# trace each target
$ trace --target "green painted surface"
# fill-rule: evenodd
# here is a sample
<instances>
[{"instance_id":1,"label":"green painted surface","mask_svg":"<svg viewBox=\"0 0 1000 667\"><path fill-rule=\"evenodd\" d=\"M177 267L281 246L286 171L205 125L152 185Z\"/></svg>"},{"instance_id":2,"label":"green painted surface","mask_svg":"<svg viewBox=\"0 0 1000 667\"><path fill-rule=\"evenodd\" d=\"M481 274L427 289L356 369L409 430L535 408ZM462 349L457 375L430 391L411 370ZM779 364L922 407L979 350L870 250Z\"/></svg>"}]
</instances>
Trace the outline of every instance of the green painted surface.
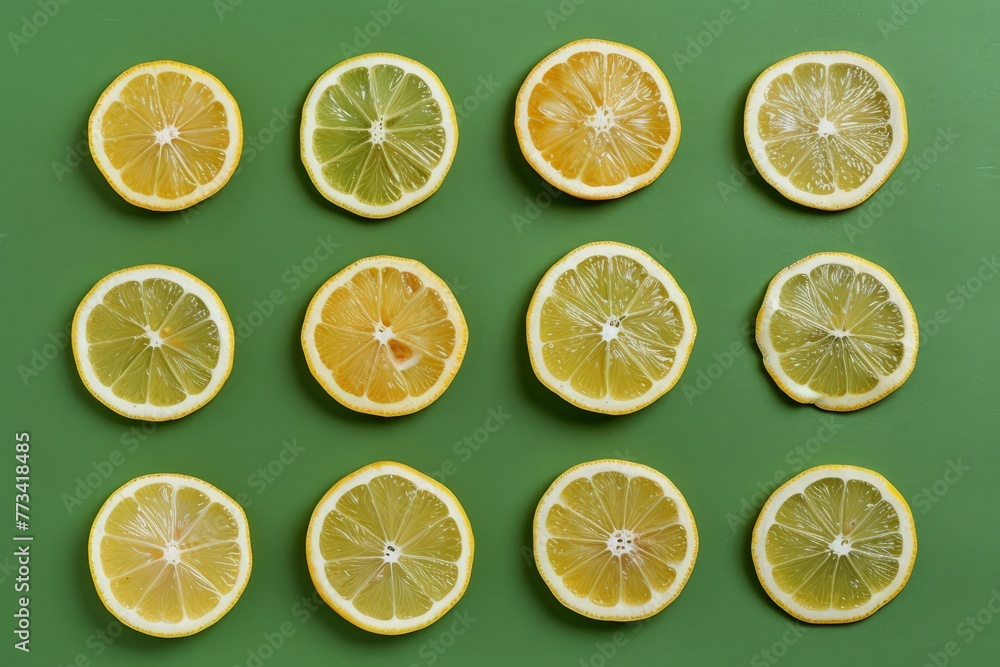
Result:
<instances>
[{"instance_id":1,"label":"green painted surface","mask_svg":"<svg viewBox=\"0 0 1000 667\"><path fill-rule=\"evenodd\" d=\"M10 453L15 430L32 437L32 654L13 650L12 546L0 550L5 664L188 665L601 665L605 664L766 665L908 664L921 665L950 648L954 665L993 665L1000 650L1000 610L998 428L1000 281L997 277L1000 7L989 0L961 2L635 2L507 0L490 4L417 0L339 3L238 1L160 2L3 2L2 196L3 438ZM315 502L341 475L385 457L431 473L445 469L475 528L477 551L471 586L459 605L435 626L409 636L387 639L360 632L327 609L302 605L313 594L302 554L306 524ZM609 420L565 405L535 380L526 357L522 318L534 286L549 265L577 245L606 238L636 245L660 257L690 297L700 331L689 366L674 391L639 414ZM535 503L556 475L577 462L612 456L632 458L665 472L684 491L698 520L702 550L688 587L670 608L641 626L620 628L578 617L555 602L524 555ZM106 496L134 475L172 470L205 478L245 503L254 539L254 574L240 603L218 625L192 638L166 642L119 629L89 582L85 546L91 520ZM912 503L921 543L914 573L903 594L859 625L796 630L758 586L749 557L750 518L774 479L823 462L860 464L884 473ZM512 129L513 97L530 67L556 47L581 37L602 37L639 47L659 62L677 95L684 131L676 158L656 183L619 201L594 204L549 195L520 155ZM876 58L893 75L908 103L910 137L904 161L881 192L857 209L826 215L790 204L755 176L738 175L747 160L741 124L744 95L760 70L792 53L847 48ZM458 155L444 186L430 200L392 220L365 223L326 203L310 185L298 156L298 110L315 78L339 60L354 39L362 49L398 52L428 64L448 87L462 118ZM430 409L388 422L347 412L326 395L307 372L297 341L301 318L316 287L357 258L382 252L418 258L454 285L471 329L469 353L451 389ZM177 423L143 428L102 408L81 385L62 334L80 299L100 276L147 261L174 264L197 274L219 292L242 334L232 377L211 405ZM925 326L916 370L905 387L859 413L833 416L787 400L765 374L747 326L773 273L809 253L827 250L854 252L887 268L900 282ZM194 214L150 214L126 204L106 184L79 143L92 105L111 79L135 63L162 58L191 62L219 76L240 102L248 142L238 176ZM502 428L484 437L491 410L505 414ZM10 467L0 476L12 503Z\"/></svg>"}]
</instances>

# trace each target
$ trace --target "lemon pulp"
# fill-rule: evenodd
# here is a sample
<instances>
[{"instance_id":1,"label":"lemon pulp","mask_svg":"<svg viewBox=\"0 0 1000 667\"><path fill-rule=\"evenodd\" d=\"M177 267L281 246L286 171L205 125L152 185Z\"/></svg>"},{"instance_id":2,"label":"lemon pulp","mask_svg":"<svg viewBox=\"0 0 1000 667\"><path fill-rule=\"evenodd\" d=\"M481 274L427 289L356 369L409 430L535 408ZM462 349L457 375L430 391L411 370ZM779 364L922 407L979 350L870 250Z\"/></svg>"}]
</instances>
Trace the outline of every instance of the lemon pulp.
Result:
<instances>
[{"instance_id":1,"label":"lemon pulp","mask_svg":"<svg viewBox=\"0 0 1000 667\"><path fill-rule=\"evenodd\" d=\"M599 472L590 477L577 478L566 486L544 520L549 536L544 548L555 573L571 593L601 607L612 607L621 603L631 606L640 606L650 601L654 594L666 592L678 577L677 569L688 551L688 532L681 522L675 502L664 494L661 486L652 480L639 476L629 477L619 472Z\"/></svg>"},{"instance_id":2,"label":"lemon pulp","mask_svg":"<svg viewBox=\"0 0 1000 667\"><path fill-rule=\"evenodd\" d=\"M203 300L168 279L152 278L141 281L129 281L110 289L101 303L94 307L86 322L87 357L98 380L120 399L137 404L149 403L156 406L171 406L205 390L219 361L221 344L219 330Z\"/></svg>"},{"instance_id":3,"label":"lemon pulp","mask_svg":"<svg viewBox=\"0 0 1000 667\"><path fill-rule=\"evenodd\" d=\"M822 264L805 273L790 277L780 291L779 304L770 321L770 343L776 351L783 371L795 382L826 396L843 396L847 394L863 394L875 388L882 377L890 375L903 364L906 330L902 313L883 283L872 275L841 264Z\"/></svg>"},{"instance_id":4,"label":"lemon pulp","mask_svg":"<svg viewBox=\"0 0 1000 667\"><path fill-rule=\"evenodd\" d=\"M147 622L178 623L185 619L197 619L213 611L224 596L230 593L237 584L241 559L238 526L231 512L199 490L188 487L176 487L167 483L154 483L140 488L112 509L106 519L100 549L102 570L108 578L111 594L125 608L133 611Z\"/></svg>"},{"instance_id":5,"label":"lemon pulp","mask_svg":"<svg viewBox=\"0 0 1000 667\"><path fill-rule=\"evenodd\" d=\"M621 255L595 255L582 260L575 268L567 270L556 279L551 294L543 303L539 323L544 364L556 379L568 383L574 391L588 398L601 398L609 396L615 400L632 400L649 392L654 383L667 376L677 357L677 348L684 335L684 324L678 306L663 283L647 271L637 260Z\"/></svg>"},{"instance_id":6,"label":"lemon pulp","mask_svg":"<svg viewBox=\"0 0 1000 667\"><path fill-rule=\"evenodd\" d=\"M315 158L322 166L322 176L330 187L367 205L384 206L397 202L406 194L418 190L428 183L434 169L445 155L446 141L443 113L428 83L421 77L390 64L361 66L346 71L322 93L315 110L316 128L310 138Z\"/></svg>"},{"instance_id":7,"label":"lemon pulp","mask_svg":"<svg viewBox=\"0 0 1000 667\"><path fill-rule=\"evenodd\" d=\"M816 195L831 194L837 190L850 191L861 187L879 164L886 158L893 140L890 104L875 78L861 66L848 63L835 63L828 66L817 62L805 62L778 76L770 83L758 113L758 129L769 163L797 189Z\"/></svg>"},{"instance_id":8,"label":"lemon pulp","mask_svg":"<svg viewBox=\"0 0 1000 667\"><path fill-rule=\"evenodd\" d=\"M612 186L643 175L653 169L661 155L672 131L667 107L662 99L659 85L639 63L623 54L582 51L551 67L533 89L528 100L528 128L532 143L546 162L566 179L579 181L588 186Z\"/></svg>"},{"instance_id":9,"label":"lemon pulp","mask_svg":"<svg viewBox=\"0 0 1000 667\"><path fill-rule=\"evenodd\" d=\"M441 377L458 344L457 330L449 317L448 307L439 291L426 284L414 273L394 267L373 267L360 270L330 294L321 311L321 320L315 327L314 342L323 365L331 371L334 382L344 391L356 397L364 397L378 404L390 404L427 393Z\"/></svg>"},{"instance_id":10,"label":"lemon pulp","mask_svg":"<svg viewBox=\"0 0 1000 667\"><path fill-rule=\"evenodd\" d=\"M400 475L383 474L348 490L323 520L319 538L319 551L327 580L339 595L351 601L355 609L365 616L383 621L416 618L425 614L456 587L463 550L458 526L442 499Z\"/></svg>"},{"instance_id":11,"label":"lemon pulp","mask_svg":"<svg viewBox=\"0 0 1000 667\"><path fill-rule=\"evenodd\" d=\"M855 479L821 478L806 486L803 491L788 498L777 511L775 522L767 532L765 551L768 562L773 566L772 575L778 587L804 608L815 611L834 610L847 611L860 607L893 582L899 570L904 548L899 516L891 503L884 499L880 491L867 481Z\"/></svg>"},{"instance_id":12,"label":"lemon pulp","mask_svg":"<svg viewBox=\"0 0 1000 667\"><path fill-rule=\"evenodd\" d=\"M163 71L155 74L147 73L136 76L124 85L117 99L110 104L102 119L100 129L104 139L103 150L125 185L134 193L166 199L178 199L213 181L223 168L231 139L226 109L209 87L179 71Z\"/></svg>"}]
</instances>

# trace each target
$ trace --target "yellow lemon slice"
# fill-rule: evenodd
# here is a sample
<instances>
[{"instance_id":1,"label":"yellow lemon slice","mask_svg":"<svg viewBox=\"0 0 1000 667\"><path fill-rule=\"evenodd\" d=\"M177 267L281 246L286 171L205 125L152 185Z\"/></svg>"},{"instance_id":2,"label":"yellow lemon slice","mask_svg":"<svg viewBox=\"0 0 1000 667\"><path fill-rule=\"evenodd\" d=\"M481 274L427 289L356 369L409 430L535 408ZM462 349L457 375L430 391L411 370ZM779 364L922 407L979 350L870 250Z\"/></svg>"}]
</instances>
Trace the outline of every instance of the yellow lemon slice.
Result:
<instances>
[{"instance_id":1,"label":"yellow lemon slice","mask_svg":"<svg viewBox=\"0 0 1000 667\"><path fill-rule=\"evenodd\" d=\"M422 64L401 56L385 53L375 53L352 58L331 68L316 81L305 102L301 128L301 158L312 181L323 196L339 206L364 217L383 218L395 215L425 200L439 188L449 170L457 148L458 126L451 100L437 76Z\"/></svg>"},{"instance_id":2,"label":"yellow lemon slice","mask_svg":"<svg viewBox=\"0 0 1000 667\"><path fill-rule=\"evenodd\" d=\"M534 169L553 186L576 197L587 199L608 199L620 197L651 183L663 172L676 150L680 135L680 118L669 84L660 69L647 55L629 46L596 39L584 39L567 44L542 60L529 74L518 93L515 110L515 129L522 152Z\"/></svg>"},{"instance_id":3,"label":"yellow lemon slice","mask_svg":"<svg viewBox=\"0 0 1000 667\"><path fill-rule=\"evenodd\" d=\"M90 393L112 410L126 417L150 421L178 419L200 408L214 398L228 377L233 366L234 332L227 313L217 294L205 283L183 270L163 265L143 265L111 273L97 283L85 297L76 311L72 327L73 353L80 376Z\"/></svg>"},{"instance_id":4,"label":"yellow lemon slice","mask_svg":"<svg viewBox=\"0 0 1000 667\"><path fill-rule=\"evenodd\" d=\"M213 195L226 184L236 169L242 150L242 126L239 109L234 98L218 79L197 67L171 61L157 61L138 65L121 74L102 94L90 117L88 131L91 152L99 169L118 194L135 206L158 211L174 211L189 207Z\"/></svg>"},{"instance_id":5,"label":"yellow lemon slice","mask_svg":"<svg viewBox=\"0 0 1000 667\"><path fill-rule=\"evenodd\" d=\"M765 504L754 527L752 542L752 556L759 580L770 597L788 613L800 620L812 623L848 623L866 618L893 599L904 587L913 568L917 547L913 517L905 500L887 480L873 471L852 466L824 465L803 472L778 488Z\"/></svg>"},{"instance_id":6,"label":"yellow lemon slice","mask_svg":"<svg viewBox=\"0 0 1000 667\"><path fill-rule=\"evenodd\" d=\"M682 374L695 340L696 326L688 300L671 275L647 254L637 248L614 242L597 242L577 248L553 265L541 280L530 303L527 318L528 351L535 374L544 385L569 402L587 410L609 414L626 414L645 407L671 389Z\"/></svg>"},{"instance_id":7,"label":"yellow lemon slice","mask_svg":"<svg viewBox=\"0 0 1000 667\"><path fill-rule=\"evenodd\" d=\"M661 611L680 594L692 572L698 551L698 536L694 518L683 496L669 479L657 471L642 465L620 460L600 460L578 465L563 473L547 490L537 508L534 520L534 556L539 572L557 599L565 606L585 616L599 620L629 621L647 618Z\"/></svg>"},{"instance_id":8,"label":"yellow lemon slice","mask_svg":"<svg viewBox=\"0 0 1000 667\"><path fill-rule=\"evenodd\" d=\"M376 256L360 260L339 272L318 290L308 307L302 331L302 345L310 371L324 389L340 403L353 410L381 416L396 416L415 412L431 404L445 391L460 368L468 342L468 330L459 304L444 281L419 262L391 256Z\"/></svg>"},{"instance_id":9,"label":"yellow lemon slice","mask_svg":"<svg viewBox=\"0 0 1000 667\"><path fill-rule=\"evenodd\" d=\"M462 506L446 487L419 472L399 463L384 461L366 466L336 483L319 502L310 521L306 541L307 564L315 587L327 604L352 624L374 633L395 635L412 632L434 623L460 600L468 584L473 563L474 543L471 527Z\"/></svg>"},{"instance_id":10,"label":"yellow lemon slice","mask_svg":"<svg viewBox=\"0 0 1000 667\"><path fill-rule=\"evenodd\" d=\"M828 210L840 210L858 205L874 193L890 175L902 158L907 142L906 114L902 96L891 77L879 64L864 55L843 51L801 53L776 63L761 74L750 89L745 109L744 134L750 156L763 177L788 199L810 207Z\"/></svg>"},{"instance_id":11,"label":"yellow lemon slice","mask_svg":"<svg viewBox=\"0 0 1000 667\"><path fill-rule=\"evenodd\" d=\"M808 257L779 272L770 283L757 318L756 337L767 371L784 392L800 403L812 403L825 410L840 411L856 410L882 399L904 383L915 366L918 347L919 329L914 311L897 283L888 272L864 259L844 253L819 253Z\"/></svg>"},{"instance_id":12,"label":"yellow lemon slice","mask_svg":"<svg viewBox=\"0 0 1000 667\"><path fill-rule=\"evenodd\" d=\"M221 619L239 599L249 580L252 562L248 524L242 508L219 489L199 479L179 474L152 474L131 480L108 498L94 520L89 539L89 558L92 577L99 596L107 609L122 623L143 633L159 637L180 637L197 633Z\"/></svg>"}]
</instances>

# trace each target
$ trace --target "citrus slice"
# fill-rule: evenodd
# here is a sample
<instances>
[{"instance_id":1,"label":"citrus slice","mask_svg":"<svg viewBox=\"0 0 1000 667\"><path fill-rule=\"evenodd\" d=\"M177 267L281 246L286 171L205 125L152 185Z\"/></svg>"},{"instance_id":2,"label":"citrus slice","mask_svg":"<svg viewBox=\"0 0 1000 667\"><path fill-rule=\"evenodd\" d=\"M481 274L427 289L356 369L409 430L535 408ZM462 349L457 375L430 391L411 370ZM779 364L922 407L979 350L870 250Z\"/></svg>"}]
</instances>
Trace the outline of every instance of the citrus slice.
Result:
<instances>
[{"instance_id":1,"label":"citrus slice","mask_svg":"<svg viewBox=\"0 0 1000 667\"><path fill-rule=\"evenodd\" d=\"M680 135L680 118L669 84L660 69L647 55L629 46L596 39L583 39L566 45L546 57L529 74L516 97L515 118L516 134L523 154L534 169L553 186L576 197L587 199L608 199L620 197L651 183L663 172L676 150Z\"/></svg>"},{"instance_id":2,"label":"citrus slice","mask_svg":"<svg viewBox=\"0 0 1000 667\"><path fill-rule=\"evenodd\" d=\"M749 153L760 174L785 197L802 205L825 210L840 210L858 205L874 193L886 180L901 160L907 143L906 115L902 96L889 74L877 63L866 56L844 51L802 53L783 60L768 68L757 78L750 91L745 108L744 133Z\"/></svg>"},{"instance_id":3,"label":"citrus slice","mask_svg":"<svg viewBox=\"0 0 1000 667\"><path fill-rule=\"evenodd\" d=\"M903 384L916 364L919 334L916 316L900 287L888 272L864 259L844 253L819 253L807 257L779 272L770 283L757 318L756 337L767 371L784 392L799 403L811 403L825 410L848 411L859 409L880 400Z\"/></svg>"},{"instance_id":4,"label":"citrus slice","mask_svg":"<svg viewBox=\"0 0 1000 667\"><path fill-rule=\"evenodd\" d=\"M376 256L359 260L336 274L318 290L308 307L302 331L302 344L309 370L327 392L343 405L356 411L383 416L396 416L415 412L433 403L448 387L460 367L468 342L468 331L460 306L446 284L425 266L417 261L389 256Z\"/></svg>"},{"instance_id":5,"label":"citrus slice","mask_svg":"<svg viewBox=\"0 0 1000 667\"><path fill-rule=\"evenodd\" d=\"M106 608L123 624L143 633L159 637L179 637L194 634L217 622L233 607L242 594L250 577L252 558L247 520L241 507L222 491L202 480L180 474L151 474L131 480L109 497L94 520L89 539L89 558L92 577L99 596Z\"/></svg>"},{"instance_id":6,"label":"citrus slice","mask_svg":"<svg viewBox=\"0 0 1000 667\"><path fill-rule=\"evenodd\" d=\"M226 184L236 169L242 150L242 127L239 109L234 98L218 79L197 67L171 61L157 61L138 65L121 74L102 94L90 117L88 134L91 152L99 169L118 194L135 206L158 211L174 211L189 207L213 195Z\"/></svg>"},{"instance_id":7,"label":"citrus slice","mask_svg":"<svg viewBox=\"0 0 1000 667\"><path fill-rule=\"evenodd\" d=\"M532 298L527 315L527 335L530 361L537 377L545 386L572 404L587 410L608 414L624 414L639 410L666 393L678 380L688 360L697 329L687 298L669 273L647 254L637 248L614 242L598 242L578 247L553 265L543 277Z\"/></svg>"},{"instance_id":8,"label":"citrus slice","mask_svg":"<svg viewBox=\"0 0 1000 667\"><path fill-rule=\"evenodd\" d=\"M630 621L647 618L661 611L680 594L692 572L698 551L698 536L694 518L682 494L667 477L652 468L622 460L599 460L577 465L559 476L542 497L534 517L534 555L538 570L555 597L564 605L582 615L599 620Z\"/></svg>"},{"instance_id":9,"label":"citrus slice","mask_svg":"<svg viewBox=\"0 0 1000 667\"><path fill-rule=\"evenodd\" d=\"M97 283L85 297L76 311L72 327L73 353L81 379L92 395L117 413L134 419L161 421L180 418L202 407L216 395L228 377L233 365L234 333L227 313L217 294L205 283L183 270L163 265L142 265L112 273Z\"/></svg>"},{"instance_id":10,"label":"citrus slice","mask_svg":"<svg viewBox=\"0 0 1000 667\"><path fill-rule=\"evenodd\" d=\"M301 128L301 158L312 181L323 196L341 207L366 218L383 218L395 215L425 200L439 188L449 170L457 148L458 128L455 112L447 92L437 76L422 64L401 56L385 53L374 53L351 58L328 70L316 81L305 102Z\"/></svg>"},{"instance_id":11,"label":"citrus slice","mask_svg":"<svg viewBox=\"0 0 1000 667\"><path fill-rule=\"evenodd\" d=\"M848 623L868 617L895 597L905 585L913 568L917 547L913 517L905 500L889 482L876 472L855 466L826 465L806 470L778 488L766 502L755 525L752 540L752 555L758 578L769 596L787 612L799 620L812 623Z\"/></svg>"},{"instance_id":12,"label":"citrus slice","mask_svg":"<svg viewBox=\"0 0 1000 667\"><path fill-rule=\"evenodd\" d=\"M369 465L340 480L322 497L310 520L306 541L306 553L309 571L316 589L331 608L354 625L374 633L393 635L416 631L437 621L460 600L468 584L473 563L474 541L468 518L455 496L440 483L405 465L385 461Z\"/></svg>"}]
</instances>

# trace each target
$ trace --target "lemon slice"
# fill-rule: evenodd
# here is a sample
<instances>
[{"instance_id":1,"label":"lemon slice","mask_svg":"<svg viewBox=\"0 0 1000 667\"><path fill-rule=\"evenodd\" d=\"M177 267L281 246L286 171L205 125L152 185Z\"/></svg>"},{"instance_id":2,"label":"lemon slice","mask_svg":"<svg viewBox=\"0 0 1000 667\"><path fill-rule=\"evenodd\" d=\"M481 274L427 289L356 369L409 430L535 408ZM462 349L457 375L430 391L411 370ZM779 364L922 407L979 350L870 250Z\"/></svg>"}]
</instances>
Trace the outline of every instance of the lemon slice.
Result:
<instances>
[{"instance_id":1,"label":"lemon slice","mask_svg":"<svg viewBox=\"0 0 1000 667\"><path fill-rule=\"evenodd\" d=\"M752 540L752 556L759 580L768 594L780 607L799 620L812 623L848 623L868 617L895 597L905 585L913 568L917 547L913 517L905 500L887 480L873 471L853 466L826 465L806 470L778 488L766 502L755 525Z\"/></svg>"},{"instance_id":2,"label":"lemon slice","mask_svg":"<svg viewBox=\"0 0 1000 667\"><path fill-rule=\"evenodd\" d=\"M157 61L138 65L121 74L101 95L89 119L89 140L91 152L99 169L118 194L135 206L158 211L174 211L189 207L213 195L226 184L236 169L242 150L242 127L239 109L234 98L218 79L197 67L171 61Z\"/></svg>"},{"instance_id":3,"label":"lemon slice","mask_svg":"<svg viewBox=\"0 0 1000 667\"><path fill-rule=\"evenodd\" d=\"M876 62L862 55L844 51L802 53L783 60L768 68L757 78L750 91L745 108L744 133L750 156L763 177L788 199L810 207L828 210L840 210L858 205L874 193L890 175L902 158L907 142L906 114L902 96L889 74Z\"/></svg>"},{"instance_id":4,"label":"lemon slice","mask_svg":"<svg viewBox=\"0 0 1000 667\"><path fill-rule=\"evenodd\" d=\"M598 242L578 247L553 265L541 280L530 303L527 318L528 351L535 374L544 385L570 403L587 410L609 414L631 413L646 406L670 390L682 374L694 343L696 327L688 300L670 274L647 254L636 248L615 242Z\"/></svg>"},{"instance_id":5,"label":"lemon slice","mask_svg":"<svg viewBox=\"0 0 1000 667\"><path fill-rule=\"evenodd\" d=\"M577 465L559 476L542 497L534 517L534 556L540 574L557 599L565 606L587 617L611 621L631 621L650 617L662 610L680 594L692 572L698 551L698 536L694 518L682 494L667 477L652 468L622 460L599 460Z\"/></svg>"},{"instance_id":6,"label":"lemon slice","mask_svg":"<svg viewBox=\"0 0 1000 667\"><path fill-rule=\"evenodd\" d=\"M233 367L234 333L227 313L217 294L198 278L180 269L161 265L142 265L112 273L97 283L85 297L76 311L72 327L73 353L81 379L92 395L117 413L134 419L161 421L180 418L205 405L218 393Z\"/></svg>"},{"instance_id":7,"label":"lemon slice","mask_svg":"<svg viewBox=\"0 0 1000 667\"><path fill-rule=\"evenodd\" d=\"M197 633L221 619L239 599L249 580L252 562L248 524L242 508L221 490L199 479L180 474L152 474L131 480L109 497L94 520L89 539L89 558L92 577L99 596L106 608L122 623L143 633L159 637L180 637Z\"/></svg>"},{"instance_id":8,"label":"lemon slice","mask_svg":"<svg viewBox=\"0 0 1000 667\"><path fill-rule=\"evenodd\" d=\"M576 197L587 199L608 199L620 197L651 183L663 172L676 150L680 135L680 118L669 84L660 69L647 55L629 46L596 39L583 39L566 45L546 57L529 74L516 97L515 116L516 134L523 154L534 169L553 186Z\"/></svg>"},{"instance_id":9,"label":"lemon slice","mask_svg":"<svg viewBox=\"0 0 1000 667\"><path fill-rule=\"evenodd\" d=\"M473 563L474 541L468 518L455 496L440 483L405 465L385 461L369 465L340 480L323 496L310 519L306 541L307 563L314 585L327 604L350 623L374 633L392 635L413 632L434 623L460 600L468 584Z\"/></svg>"},{"instance_id":10,"label":"lemon slice","mask_svg":"<svg viewBox=\"0 0 1000 667\"><path fill-rule=\"evenodd\" d=\"M446 284L425 266L417 261L389 256L376 256L360 260L337 273L318 290L308 307L302 331L302 345L310 371L327 392L343 405L356 411L383 416L396 416L415 412L433 403L448 387L461 365L468 342L468 331L460 306Z\"/></svg>"},{"instance_id":11,"label":"lemon slice","mask_svg":"<svg viewBox=\"0 0 1000 667\"><path fill-rule=\"evenodd\" d=\"M448 94L437 76L422 64L401 56L385 53L374 53L349 59L328 70L316 81L305 102L301 128L301 158L312 181L323 196L339 206L363 217L383 218L395 215L425 200L439 188L449 170L457 148L458 128L455 112Z\"/></svg>"},{"instance_id":12,"label":"lemon slice","mask_svg":"<svg viewBox=\"0 0 1000 667\"><path fill-rule=\"evenodd\" d=\"M840 411L856 410L880 400L903 384L916 364L919 333L916 316L900 287L888 272L864 259L844 253L818 253L805 258L778 273L768 287L756 322L756 339L769 374L784 392L799 403L812 403L825 410Z\"/></svg>"}]
</instances>

